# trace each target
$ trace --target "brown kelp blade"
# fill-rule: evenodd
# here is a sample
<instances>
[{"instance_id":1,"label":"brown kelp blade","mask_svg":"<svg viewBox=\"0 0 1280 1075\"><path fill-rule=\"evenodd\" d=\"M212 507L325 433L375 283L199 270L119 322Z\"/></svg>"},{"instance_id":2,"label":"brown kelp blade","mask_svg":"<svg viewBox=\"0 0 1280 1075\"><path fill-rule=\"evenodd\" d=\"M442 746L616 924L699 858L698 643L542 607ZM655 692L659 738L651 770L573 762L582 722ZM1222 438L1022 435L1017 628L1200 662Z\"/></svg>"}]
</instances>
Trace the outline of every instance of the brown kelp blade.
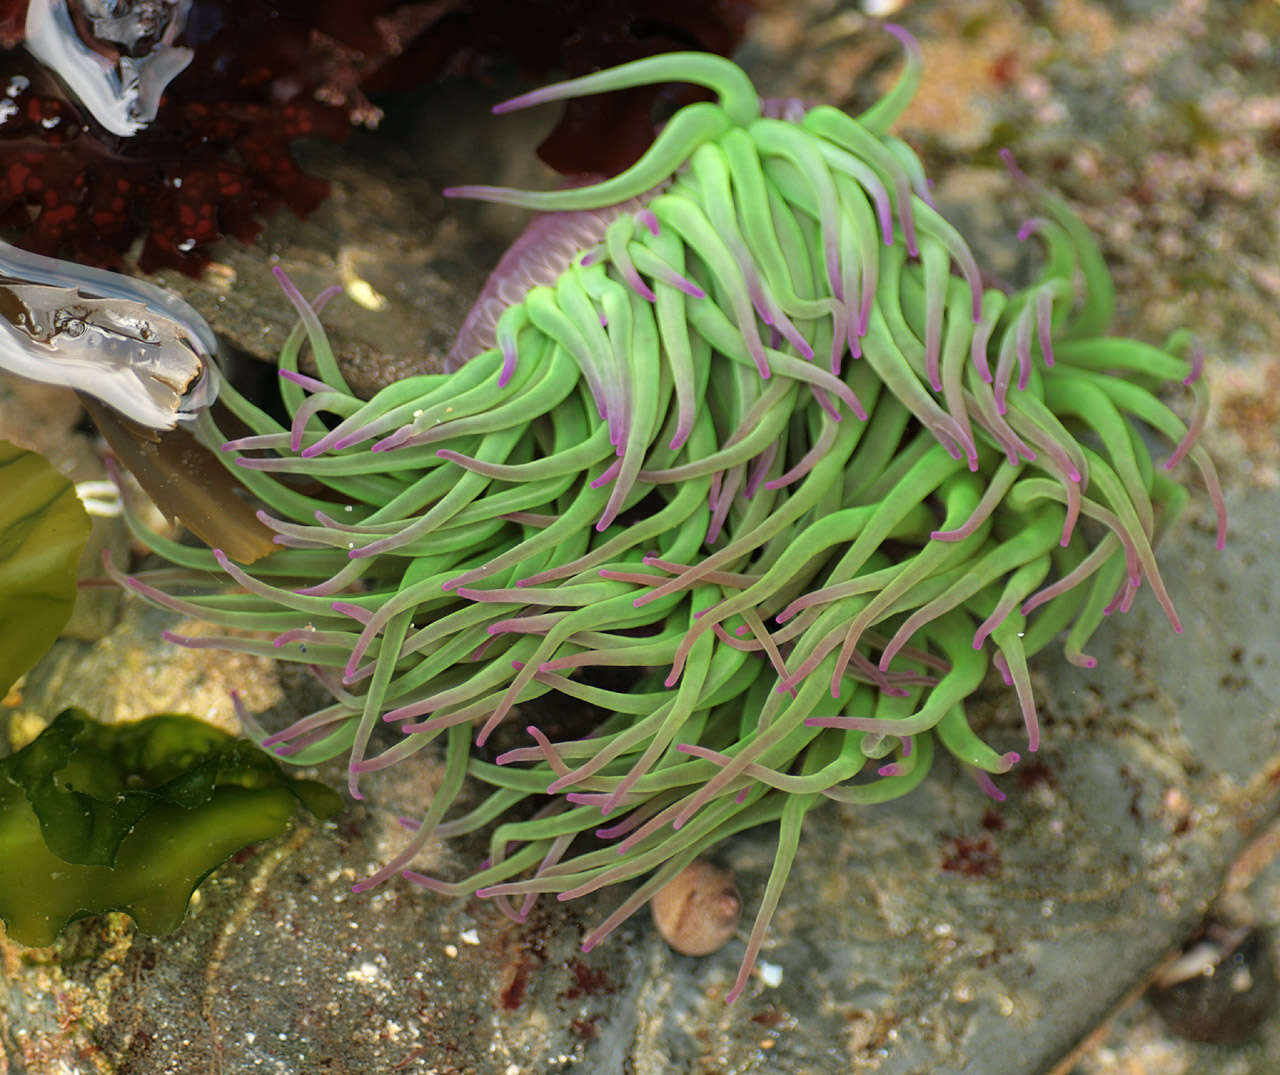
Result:
<instances>
[{"instance_id":1,"label":"brown kelp blade","mask_svg":"<svg viewBox=\"0 0 1280 1075\"><path fill-rule=\"evenodd\" d=\"M241 487L214 456L186 430L180 427L169 431L143 429L97 401L81 394L82 402L117 457L136 478L166 518L178 520L211 547L223 549L232 559L247 565L276 550L272 532L257 519L254 508L237 492Z\"/></svg>"}]
</instances>

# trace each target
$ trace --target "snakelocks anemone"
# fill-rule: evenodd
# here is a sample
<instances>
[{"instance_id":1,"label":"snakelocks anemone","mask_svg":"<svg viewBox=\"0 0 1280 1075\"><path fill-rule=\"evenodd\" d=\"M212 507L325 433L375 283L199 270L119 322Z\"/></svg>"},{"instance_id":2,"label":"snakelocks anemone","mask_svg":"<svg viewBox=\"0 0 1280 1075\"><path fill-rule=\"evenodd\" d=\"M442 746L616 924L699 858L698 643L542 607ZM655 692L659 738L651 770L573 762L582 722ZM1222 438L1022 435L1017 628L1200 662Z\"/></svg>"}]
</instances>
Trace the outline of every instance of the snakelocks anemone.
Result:
<instances>
[{"instance_id":1,"label":"snakelocks anemone","mask_svg":"<svg viewBox=\"0 0 1280 1075\"><path fill-rule=\"evenodd\" d=\"M919 785L940 745L988 789L1020 756L988 745L969 725L965 704L993 665L1017 695L1030 751L1040 739L1027 658L1064 635L1067 660L1091 668L1084 646L1107 614L1127 610L1144 583L1181 630L1152 549L1189 497L1174 475L1185 457L1198 468L1226 527L1214 468L1197 441L1208 403L1199 354L1185 335L1160 347L1108 336L1113 288L1095 243L1061 201L1039 193L1044 214L1025 225L1047 248L1044 275L1019 291L986 287L968 246L932 204L919 160L889 129L921 78L917 45L896 29L907 50L905 70L889 94L856 119L831 107L762 100L735 64L703 53L661 55L524 95L495 111L662 81L700 83L718 99L681 108L633 168L596 184L542 194L476 186L451 192L546 212L503 260L450 355L451 373L408 378L363 401L348 390L313 307L279 274L302 319L279 359L287 426L227 388L224 402L253 433L227 442L207 412L197 426L260 501L281 550L245 570L221 551L185 547L131 525L182 572L119 579L142 597L186 615L256 635L173 641L264 654L309 665L333 703L270 735L243 714L260 743L301 765L347 753L352 795L364 775L427 753L445 759L439 790L401 853L357 888L400 874L438 893L489 897L518 919L543 892L565 899L636 881L584 943L592 947L709 846L753 825L778 824L778 850L729 1000L742 992L792 863L805 814L823 802L882 803ZM527 741L490 760L478 748L521 711L551 713L568 698L595 706L598 724L559 742L532 724ZM488 830L489 856L468 875L444 881L407 868L428 841ZM467 777L488 789L469 810L451 810ZM1191 418L1185 425L1161 394L1188 392ZM302 337L309 339L320 378L298 372Z\"/></svg>"}]
</instances>

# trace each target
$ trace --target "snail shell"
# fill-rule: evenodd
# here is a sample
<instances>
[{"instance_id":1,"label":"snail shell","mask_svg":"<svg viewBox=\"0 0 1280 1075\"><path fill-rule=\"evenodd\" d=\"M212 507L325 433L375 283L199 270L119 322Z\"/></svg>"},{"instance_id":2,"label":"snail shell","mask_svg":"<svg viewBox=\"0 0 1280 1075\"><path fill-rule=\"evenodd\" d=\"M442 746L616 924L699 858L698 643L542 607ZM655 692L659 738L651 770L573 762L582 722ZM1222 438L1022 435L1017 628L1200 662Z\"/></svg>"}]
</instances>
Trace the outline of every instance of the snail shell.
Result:
<instances>
[{"instance_id":1,"label":"snail shell","mask_svg":"<svg viewBox=\"0 0 1280 1075\"><path fill-rule=\"evenodd\" d=\"M190 419L213 402L218 390L218 372L213 360L217 341L203 319L185 302L159 287L121 275L40 256L0 241L0 369L43 383L67 386L96 397L135 422L152 429L172 429L179 420Z\"/></svg>"},{"instance_id":2,"label":"snail shell","mask_svg":"<svg viewBox=\"0 0 1280 1075\"><path fill-rule=\"evenodd\" d=\"M140 9L132 12L127 4L117 13L115 4L82 5L82 21L78 28L65 0L29 0L24 30L26 47L43 65L55 72L99 123L114 135L128 138L147 126L156 116L166 86L192 62L194 51L173 43L182 32L193 0L172 0L167 4L136 5Z\"/></svg>"},{"instance_id":3,"label":"snail shell","mask_svg":"<svg viewBox=\"0 0 1280 1075\"><path fill-rule=\"evenodd\" d=\"M681 954L695 956L712 954L717 951L733 937L740 919L742 904L731 873L699 858L685 868L651 898L651 909L658 931L671 947Z\"/></svg>"}]
</instances>

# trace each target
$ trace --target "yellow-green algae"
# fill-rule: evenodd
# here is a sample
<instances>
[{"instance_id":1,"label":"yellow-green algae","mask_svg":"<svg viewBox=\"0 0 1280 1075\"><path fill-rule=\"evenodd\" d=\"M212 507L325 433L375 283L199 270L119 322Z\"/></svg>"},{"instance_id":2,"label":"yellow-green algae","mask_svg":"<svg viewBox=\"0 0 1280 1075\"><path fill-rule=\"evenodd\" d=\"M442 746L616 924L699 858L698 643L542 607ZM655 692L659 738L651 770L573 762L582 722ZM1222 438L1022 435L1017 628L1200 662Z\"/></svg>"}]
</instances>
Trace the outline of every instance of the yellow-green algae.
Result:
<instances>
[{"instance_id":1,"label":"yellow-green algae","mask_svg":"<svg viewBox=\"0 0 1280 1075\"><path fill-rule=\"evenodd\" d=\"M75 603L78 562L90 530L90 521L76 495L73 485L40 455L0 439L0 587L0 697L45 653L69 618Z\"/></svg>"},{"instance_id":2,"label":"yellow-green algae","mask_svg":"<svg viewBox=\"0 0 1280 1075\"><path fill-rule=\"evenodd\" d=\"M181 924L192 892L209 873L238 849L284 833L299 804L321 818L334 814L342 805L336 793L313 781L290 778L259 748L188 716L165 714L126 724L102 725L75 708L65 710L30 744L0 761L0 912L10 938L27 945L48 945L69 921L110 910L126 911L146 933L167 933Z\"/></svg>"}]
</instances>

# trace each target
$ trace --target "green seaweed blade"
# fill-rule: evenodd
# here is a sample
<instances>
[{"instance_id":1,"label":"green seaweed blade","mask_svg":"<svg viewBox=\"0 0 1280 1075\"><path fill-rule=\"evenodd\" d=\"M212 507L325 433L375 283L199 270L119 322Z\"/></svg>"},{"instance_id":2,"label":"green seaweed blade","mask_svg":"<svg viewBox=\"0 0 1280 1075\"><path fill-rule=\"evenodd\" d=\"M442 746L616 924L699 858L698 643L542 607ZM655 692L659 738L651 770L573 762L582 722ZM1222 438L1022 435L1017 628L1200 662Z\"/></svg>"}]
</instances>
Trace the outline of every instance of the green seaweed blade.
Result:
<instances>
[{"instance_id":1,"label":"green seaweed blade","mask_svg":"<svg viewBox=\"0 0 1280 1075\"><path fill-rule=\"evenodd\" d=\"M71 484L41 456L0 439L0 696L48 650L71 615L76 595L77 567L92 525Z\"/></svg>"},{"instance_id":2,"label":"green seaweed blade","mask_svg":"<svg viewBox=\"0 0 1280 1075\"><path fill-rule=\"evenodd\" d=\"M103 725L91 721L81 710L66 709L29 745L0 761L0 914L12 939L27 945L48 945L69 921L108 910L124 910L148 933L166 933L181 924L192 892L211 871L242 847L283 834L300 804L322 819L341 808L341 797L322 784L288 777L264 751L192 718L164 713L131 724Z\"/></svg>"}]
</instances>

